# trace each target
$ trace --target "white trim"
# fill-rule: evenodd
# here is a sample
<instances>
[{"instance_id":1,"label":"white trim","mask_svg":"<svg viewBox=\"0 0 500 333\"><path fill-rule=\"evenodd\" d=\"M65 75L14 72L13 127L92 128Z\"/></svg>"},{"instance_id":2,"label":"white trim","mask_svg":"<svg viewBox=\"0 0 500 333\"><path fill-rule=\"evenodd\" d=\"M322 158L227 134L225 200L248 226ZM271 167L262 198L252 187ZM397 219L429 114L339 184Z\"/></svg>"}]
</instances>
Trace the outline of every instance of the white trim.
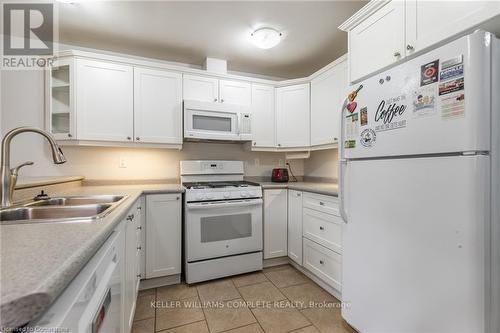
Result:
<instances>
[{"instance_id":1,"label":"white trim","mask_svg":"<svg viewBox=\"0 0 500 333\"><path fill-rule=\"evenodd\" d=\"M182 283L181 282L180 274L177 274L173 275L161 277L149 279L144 279L140 281L139 290L139 291L154 288L171 285L178 284Z\"/></svg>"},{"instance_id":2,"label":"white trim","mask_svg":"<svg viewBox=\"0 0 500 333\"><path fill-rule=\"evenodd\" d=\"M391 1L404 1L402 0L372 0L339 26L338 29L342 30L347 32L352 29L375 12Z\"/></svg>"},{"instance_id":3,"label":"white trim","mask_svg":"<svg viewBox=\"0 0 500 333\"><path fill-rule=\"evenodd\" d=\"M58 140L57 143L61 146L87 146L110 147L138 148L160 148L175 149L182 150L182 144L157 144L153 143L131 142L104 141L77 140Z\"/></svg>"},{"instance_id":4,"label":"white trim","mask_svg":"<svg viewBox=\"0 0 500 333\"><path fill-rule=\"evenodd\" d=\"M340 292L334 288L327 284L322 280L320 279L303 267L299 265L292 260L290 258L289 263L291 265L305 275L322 288L329 293L339 300L342 301L342 297L341 292Z\"/></svg>"}]
</instances>

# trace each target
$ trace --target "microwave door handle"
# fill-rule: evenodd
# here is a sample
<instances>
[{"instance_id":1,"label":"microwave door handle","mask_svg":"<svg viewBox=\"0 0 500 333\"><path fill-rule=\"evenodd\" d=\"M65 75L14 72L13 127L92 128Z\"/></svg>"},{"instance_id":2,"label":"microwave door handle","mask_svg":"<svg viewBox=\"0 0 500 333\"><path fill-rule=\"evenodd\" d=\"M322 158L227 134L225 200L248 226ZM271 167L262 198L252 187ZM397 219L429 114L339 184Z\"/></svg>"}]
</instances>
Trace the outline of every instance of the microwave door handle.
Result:
<instances>
[{"instance_id":1,"label":"microwave door handle","mask_svg":"<svg viewBox=\"0 0 500 333\"><path fill-rule=\"evenodd\" d=\"M209 203L208 204L190 203L187 204L187 208L190 210L196 210L216 208L227 207L239 207L259 205L263 203L263 199L253 199L255 200L241 201L229 201Z\"/></svg>"},{"instance_id":2,"label":"microwave door handle","mask_svg":"<svg viewBox=\"0 0 500 333\"><path fill-rule=\"evenodd\" d=\"M236 113L236 132L239 136L240 135L241 121L241 113Z\"/></svg>"}]
</instances>

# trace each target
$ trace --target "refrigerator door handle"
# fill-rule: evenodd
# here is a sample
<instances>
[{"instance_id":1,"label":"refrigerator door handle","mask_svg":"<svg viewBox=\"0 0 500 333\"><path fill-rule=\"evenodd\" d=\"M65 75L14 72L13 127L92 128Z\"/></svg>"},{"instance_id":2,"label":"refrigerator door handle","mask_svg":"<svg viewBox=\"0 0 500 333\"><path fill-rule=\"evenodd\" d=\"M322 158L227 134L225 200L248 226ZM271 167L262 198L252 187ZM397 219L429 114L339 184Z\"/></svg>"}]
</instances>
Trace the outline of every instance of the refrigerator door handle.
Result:
<instances>
[{"instance_id":1,"label":"refrigerator door handle","mask_svg":"<svg viewBox=\"0 0 500 333\"><path fill-rule=\"evenodd\" d=\"M346 97L342 104L340 112L340 127L341 125L340 131L339 152L339 209L341 217L346 224L347 222L347 215L345 211L344 204L344 169L347 164L347 162L344 157L344 130L345 130L343 113L346 106L348 102L348 98Z\"/></svg>"},{"instance_id":2,"label":"refrigerator door handle","mask_svg":"<svg viewBox=\"0 0 500 333\"><path fill-rule=\"evenodd\" d=\"M348 220L344 205L344 178L343 180L344 174L344 170L347 165L347 161L343 160L339 161L339 209L341 217L346 224Z\"/></svg>"}]
</instances>

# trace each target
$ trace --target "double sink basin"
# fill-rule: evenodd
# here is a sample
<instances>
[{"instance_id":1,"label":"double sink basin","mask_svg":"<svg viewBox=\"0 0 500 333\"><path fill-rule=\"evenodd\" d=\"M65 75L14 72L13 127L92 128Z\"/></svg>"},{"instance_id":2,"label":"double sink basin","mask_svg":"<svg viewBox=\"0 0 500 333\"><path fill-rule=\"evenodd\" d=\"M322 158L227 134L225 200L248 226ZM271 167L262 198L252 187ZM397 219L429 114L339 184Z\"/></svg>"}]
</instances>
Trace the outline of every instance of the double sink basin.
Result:
<instances>
[{"instance_id":1,"label":"double sink basin","mask_svg":"<svg viewBox=\"0 0 500 333\"><path fill-rule=\"evenodd\" d=\"M9 224L34 223L55 222L88 222L100 219L107 215L112 211L127 198L127 196L111 195L94 195L90 196L73 196L57 197L27 202L13 207L0 209L0 223L4 225Z\"/></svg>"}]
</instances>

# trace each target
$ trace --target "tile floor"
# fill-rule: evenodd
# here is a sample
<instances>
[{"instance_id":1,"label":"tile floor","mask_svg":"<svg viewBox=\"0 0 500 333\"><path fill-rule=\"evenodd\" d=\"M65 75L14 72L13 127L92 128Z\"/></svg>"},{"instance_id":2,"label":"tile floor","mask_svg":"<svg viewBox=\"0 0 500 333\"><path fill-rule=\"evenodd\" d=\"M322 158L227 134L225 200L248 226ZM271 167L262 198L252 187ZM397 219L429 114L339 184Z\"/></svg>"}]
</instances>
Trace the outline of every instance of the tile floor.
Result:
<instances>
[{"instance_id":1,"label":"tile floor","mask_svg":"<svg viewBox=\"0 0 500 333\"><path fill-rule=\"evenodd\" d=\"M252 273L211 281L190 286L183 284L146 290L139 293L132 333L151 333L160 331L164 333L217 333L221 332L242 333L255 333L259 332L274 333L287 332L308 333L319 332L352 333L356 332L341 319L339 301L318 286L312 281L289 264L265 269L261 272Z\"/></svg>"}]
</instances>

